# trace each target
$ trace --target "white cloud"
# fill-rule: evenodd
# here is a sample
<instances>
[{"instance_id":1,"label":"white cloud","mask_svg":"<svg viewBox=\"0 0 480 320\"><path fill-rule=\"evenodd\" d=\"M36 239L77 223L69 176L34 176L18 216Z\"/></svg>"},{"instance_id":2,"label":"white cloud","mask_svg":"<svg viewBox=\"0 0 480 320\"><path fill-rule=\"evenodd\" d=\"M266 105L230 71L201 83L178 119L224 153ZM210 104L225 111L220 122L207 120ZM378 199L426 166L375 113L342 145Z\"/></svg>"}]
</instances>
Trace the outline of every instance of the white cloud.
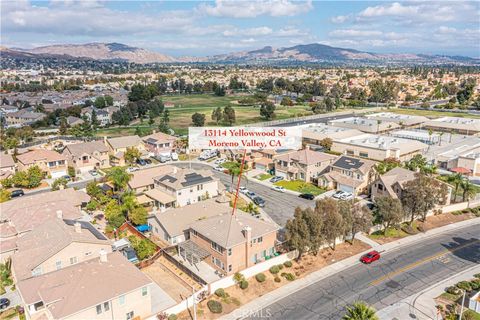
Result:
<instances>
[{"instance_id":1,"label":"white cloud","mask_svg":"<svg viewBox=\"0 0 480 320\"><path fill-rule=\"evenodd\" d=\"M346 29L339 29L333 31L329 33L330 36L335 37L372 37L384 35L381 31L369 30Z\"/></svg>"},{"instance_id":2,"label":"white cloud","mask_svg":"<svg viewBox=\"0 0 480 320\"><path fill-rule=\"evenodd\" d=\"M351 19L351 15L340 15L338 16L333 17L329 20L333 23L339 24L344 23L349 20Z\"/></svg>"},{"instance_id":3,"label":"white cloud","mask_svg":"<svg viewBox=\"0 0 480 320\"><path fill-rule=\"evenodd\" d=\"M276 35L282 37L295 37L304 36L308 35L308 32L306 31L301 30L295 27L289 26L282 28L276 32Z\"/></svg>"},{"instance_id":4,"label":"white cloud","mask_svg":"<svg viewBox=\"0 0 480 320\"><path fill-rule=\"evenodd\" d=\"M267 15L276 17L285 16L294 16L303 13L305 13L313 9L312 1L297 1L293 2L288 0L267 0L247 1L217 0L214 5L206 4L201 4L198 8L198 10L211 16L221 17L242 18L253 18L258 16Z\"/></svg>"},{"instance_id":5,"label":"white cloud","mask_svg":"<svg viewBox=\"0 0 480 320\"><path fill-rule=\"evenodd\" d=\"M270 28L265 26L261 27L258 27L242 29L237 28L227 29L221 33L225 36L239 36L237 35L244 36L262 36L271 34L274 31Z\"/></svg>"}]
</instances>

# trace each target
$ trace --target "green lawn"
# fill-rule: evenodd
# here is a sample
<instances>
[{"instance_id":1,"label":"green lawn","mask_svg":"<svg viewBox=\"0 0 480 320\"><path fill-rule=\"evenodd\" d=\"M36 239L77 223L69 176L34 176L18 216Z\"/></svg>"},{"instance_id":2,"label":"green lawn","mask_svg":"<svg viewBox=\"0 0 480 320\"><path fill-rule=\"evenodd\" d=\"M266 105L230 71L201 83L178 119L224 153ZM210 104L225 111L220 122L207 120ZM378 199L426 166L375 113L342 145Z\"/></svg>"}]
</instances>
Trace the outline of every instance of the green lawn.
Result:
<instances>
[{"instance_id":1,"label":"green lawn","mask_svg":"<svg viewBox=\"0 0 480 320\"><path fill-rule=\"evenodd\" d=\"M386 110L386 111L394 113L401 114L413 115L430 117L434 118L443 117L449 116L452 117L471 118L480 119L480 116L468 114L468 113L444 112L432 110L426 110L406 109L388 109L390 110Z\"/></svg>"},{"instance_id":2,"label":"green lawn","mask_svg":"<svg viewBox=\"0 0 480 320\"><path fill-rule=\"evenodd\" d=\"M272 178L273 176L267 173L265 173L255 176L255 178L262 181Z\"/></svg>"},{"instance_id":3,"label":"green lawn","mask_svg":"<svg viewBox=\"0 0 480 320\"><path fill-rule=\"evenodd\" d=\"M445 292L441 294L440 297L453 302L457 301L461 295L456 295L446 292Z\"/></svg>"},{"instance_id":4,"label":"green lawn","mask_svg":"<svg viewBox=\"0 0 480 320\"><path fill-rule=\"evenodd\" d=\"M408 234L403 231L404 230L392 228L388 228L384 234L382 230L374 232L373 233L369 235L369 237L375 240L375 239L382 238L402 238L408 236Z\"/></svg>"},{"instance_id":5,"label":"green lawn","mask_svg":"<svg viewBox=\"0 0 480 320\"><path fill-rule=\"evenodd\" d=\"M284 180L274 183L274 185L281 186L285 188L290 190L302 193L308 193L312 194L316 196L325 192L326 190L322 188L316 186L310 183L306 183L305 181L299 180L293 180L289 181Z\"/></svg>"},{"instance_id":6,"label":"green lawn","mask_svg":"<svg viewBox=\"0 0 480 320\"><path fill-rule=\"evenodd\" d=\"M480 314L472 310L468 309L466 310L465 310L463 315L462 318L465 319L480 320Z\"/></svg>"}]
</instances>

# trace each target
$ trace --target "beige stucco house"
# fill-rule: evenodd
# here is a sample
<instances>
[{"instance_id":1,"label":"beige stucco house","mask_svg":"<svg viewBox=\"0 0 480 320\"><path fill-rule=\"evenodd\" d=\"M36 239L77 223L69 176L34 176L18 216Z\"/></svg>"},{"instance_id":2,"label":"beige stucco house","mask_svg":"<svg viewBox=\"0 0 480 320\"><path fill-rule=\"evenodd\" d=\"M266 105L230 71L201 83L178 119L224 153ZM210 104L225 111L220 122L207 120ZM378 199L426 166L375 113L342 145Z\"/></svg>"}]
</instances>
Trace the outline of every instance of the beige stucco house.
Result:
<instances>
[{"instance_id":1,"label":"beige stucco house","mask_svg":"<svg viewBox=\"0 0 480 320\"><path fill-rule=\"evenodd\" d=\"M43 149L36 149L17 155L17 159L18 169L21 171L25 171L32 167L37 165L42 171L46 172L49 177L54 178L58 178L67 175L67 160L65 156L55 151Z\"/></svg>"},{"instance_id":2,"label":"beige stucco house","mask_svg":"<svg viewBox=\"0 0 480 320\"><path fill-rule=\"evenodd\" d=\"M110 167L109 150L107 146L101 141L92 141L90 142L86 142L74 144L70 144L66 146L62 153L67 159L68 165L74 167L77 173L79 173L95 169L107 168Z\"/></svg>"}]
</instances>

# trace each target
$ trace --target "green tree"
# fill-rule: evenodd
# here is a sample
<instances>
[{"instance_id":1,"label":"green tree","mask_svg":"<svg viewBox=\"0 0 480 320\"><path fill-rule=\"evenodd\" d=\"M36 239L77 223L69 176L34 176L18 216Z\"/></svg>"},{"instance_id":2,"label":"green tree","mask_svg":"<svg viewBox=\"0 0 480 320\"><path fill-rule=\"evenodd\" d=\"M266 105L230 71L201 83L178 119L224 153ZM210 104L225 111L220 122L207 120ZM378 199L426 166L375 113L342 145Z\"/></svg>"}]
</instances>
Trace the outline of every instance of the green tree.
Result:
<instances>
[{"instance_id":1,"label":"green tree","mask_svg":"<svg viewBox=\"0 0 480 320\"><path fill-rule=\"evenodd\" d=\"M38 187L41 183L41 182L44 177L44 173L37 165L30 167L27 171L27 185L24 187L30 188L34 188Z\"/></svg>"},{"instance_id":2,"label":"green tree","mask_svg":"<svg viewBox=\"0 0 480 320\"><path fill-rule=\"evenodd\" d=\"M164 123L168 125L168 124L170 120L170 113L168 109L165 109L163 113L162 119Z\"/></svg>"},{"instance_id":3,"label":"green tree","mask_svg":"<svg viewBox=\"0 0 480 320\"><path fill-rule=\"evenodd\" d=\"M458 191L464 179L464 177L459 173L455 173L448 176L447 179L448 182L454 185L454 201L456 201Z\"/></svg>"},{"instance_id":4,"label":"green tree","mask_svg":"<svg viewBox=\"0 0 480 320\"><path fill-rule=\"evenodd\" d=\"M226 106L224 109L223 114L224 121L230 125L232 125L236 120L235 110L234 108L230 106Z\"/></svg>"},{"instance_id":5,"label":"green tree","mask_svg":"<svg viewBox=\"0 0 480 320\"><path fill-rule=\"evenodd\" d=\"M324 226L321 214L315 210L310 209L312 208L308 208L303 211L303 217L308 227L308 247L312 254L317 255L320 249L323 245L325 241L324 235L322 231Z\"/></svg>"},{"instance_id":6,"label":"green tree","mask_svg":"<svg viewBox=\"0 0 480 320\"><path fill-rule=\"evenodd\" d=\"M95 99L94 106L98 108L102 108L106 107L106 102L104 97L102 96L100 96Z\"/></svg>"},{"instance_id":7,"label":"green tree","mask_svg":"<svg viewBox=\"0 0 480 320\"><path fill-rule=\"evenodd\" d=\"M104 213L106 218L109 223L113 228L117 228L121 226L125 221L125 217L123 213L122 207L114 200L110 200L105 207Z\"/></svg>"},{"instance_id":8,"label":"green tree","mask_svg":"<svg viewBox=\"0 0 480 320\"><path fill-rule=\"evenodd\" d=\"M139 205L131 209L128 213L128 218L133 224L137 225L141 225L146 223L148 214L146 209L143 206Z\"/></svg>"},{"instance_id":9,"label":"green tree","mask_svg":"<svg viewBox=\"0 0 480 320\"><path fill-rule=\"evenodd\" d=\"M401 223L404 217L404 213L401 202L399 199L386 196L376 197L375 202L377 206L377 221L383 225L384 235L388 228L393 227Z\"/></svg>"},{"instance_id":10,"label":"green tree","mask_svg":"<svg viewBox=\"0 0 480 320\"><path fill-rule=\"evenodd\" d=\"M287 221L285 229L286 229L286 235L287 243L291 249L295 249L298 253L297 260L298 262L302 257L308 247L310 243L309 239L310 239L309 227L304 216L304 212L301 208L297 207L294 214L294 218Z\"/></svg>"},{"instance_id":11,"label":"green tree","mask_svg":"<svg viewBox=\"0 0 480 320\"><path fill-rule=\"evenodd\" d=\"M89 182L86 186L86 191L89 196L93 198L98 198L102 194L102 190L97 184L95 181L91 181L93 182Z\"/></svg>"},{"instance_id":12,"label":"green tree","mask_svg":"<svg viewBox=\"0 0 480 320\"><path fill-rule=\"evenodd\" d=\"M203 127L205 124L205 118L206 118L205 114L202 114L197 112L193 114L191 118L192 118L192 122L193 126L198 127Z\"/></svg>"},{"instance_id":13,"label":"green tree","mask_svg":"<svg viewBox=\"0 0 480 320\"><path fill-rule=\"evenodd\" d=\"M435 206L444 202L448 194L448 189L446 185L434 178L421 173L418 173L414 179L405 183L401 201L406 214L410 216L410 223L412 223L417 216L423 221L424 221L429 210L432 210Z\"/></svg>"},{"instance_id":14,"label":"green tree","mask_svg":"<svg viewBox=\"0 0 480 320\"><path fill-rule=\"evenodd\" d=\"M17 138L13 137L8 137L3 140L2 145L5 150L8 150L17 148L19 146L19 142Z\"/></svg>"},{"instance_id":15,"label":"green tree","mask_svg":"<svg viewBox=\"0 0 480 320\"><path fill-rule=\"evenodd\" d=\"M340 214L343 219L343 224L345 236L351 235L351 243L353 244L355 236L358 232L369 232L373 222L373 217L371 212L368 207L360 203L356 203L352 205L352 201L340 201L338 204Z\"/></svg>"},{"instance_id":16,"label":"green tree","mask_svg":"<svg viewBox=\"0 0 480 320\"><path fill-rule=\"evenodd\" d=\"M125 161L131 165L135 163L141 156L141 152L135 147L127 147L124 157Z\"/></svg>"},{"instance_id":17,"label":"green tree","mask_svg":"<svg viewBox=\"0 0 480 320\"><path fill-rule=\"evenodd\" d=\"M322 139L319 144L321 144L319 145L325 149L325 150L330 151L333 144L333 140L332 139L327 137L327 138Z\"/></svg>"},{"instance_id":18,"label":"green tree","mask_svg":"<svg viewBox=\"0 0 480 320\"><path fill-rule=\"evenodd\" d=\"M400 160L399 160L395 158L387 158L385 159L376 165L376 171L381 175L385 174L386 173L396 167L399 167L401 164Z\"/></svg>"},{"instance_id":19,"label":"green tree","mask_svg":"<svg viewBox=\"0 0 480 320\"><path fill-rule=\"evenodd\" d=\"M59 190L62 186L62 188L66 188L67 186L68 181L64 178L62 177L57 179L52 183L51 188L51 190L54 191Z\"/></svg>"},{"instance_id":20,"label":"green tree","mask_svg":"<svg viewBox=\"0 0 480 320\"><path fill-rule=\"evenodd\" d=\"M347 311L346 315L343 316L343 320L379 320L379 318L376 314L376 310L365 303L366 302L357 301L351 306L346 307Z\"/></svg>"},{"instance_id":21,"label":"green tree","mask_svg":"<svg viewBox=\"0 0 480 320\"><path fill-rule=\"evenodd\" d=\"M316 202L315 211L321 215L323 223L322 232L326 241L330 246L334 251L336 247L336 239L339 237L344 235L345 226L344 221L339 209L338 202L331 198L325 198Z\"/></svg>"},{"instance_id":22,"label":"green tree","mask_svg":"<svg viewBox=\"0 0 480 320\"><path fill-rule=\"evenodd\" d=\"M275 109L276 109L275 105L271 102L269 101L263 102L260 108L260 115L266 119L266 120L270 120L274 118L275 116Z\"/></svg>"},{"instance_id":23,"label":"green tree","mask_svg":"<svg viewBox=\"0 0 480 320\"><path fill-rule=\"evenodd\" d=\"M107 180L111 182L112 183L114 187L114 191L118 191L121 190L126 187L127 183L130 181L131 177L126 171L124 168L118 167L114 167L108 172L106 176Z\"/></svg>"},{"instance_id":24,"label":"green tree","mask_svg":"<svg viewBox=\"0 0 480 320\"><path fill-rule=\"evenodd\" d=\"M461 183L462 193L462 201L464 202L473 198L476 194L476 190L475 185L471 183L468 179L466 179Z\"/></svg>"},{"instance_id":25,"label":"green tree","mask_svg":"<svg viewBox=\"0 0 480 320\"><path fill-rule=\"evenodd\" d=\"M211 118L216 122L217 126L220 120L221 121L223 118L223 114L222 109L221 107L217 107L212 111L212 115Z\"/></svg>"},{"instance_id":26,"label":"green tree","mask_svg":"<svg viewBox=\"0 0 480 320\"><path fill-rule=\"evenodd\" d=\"M0 191L0 203L5 202L9 200L10 200L11 194L9 191L3 188L1 188Z\"/></svg>"},{"instance_id":27,"label":"green tree","mask_svg":"<svg viewBox=\"0 0 480 320\"><path fill-rule=\"evenodd\" d=\"M113 97L109 96L111 95L106 95L105 97L104 95L105 104L108 106L113 106L113 101L114 103Z\"/></svg>"}]
</instances>

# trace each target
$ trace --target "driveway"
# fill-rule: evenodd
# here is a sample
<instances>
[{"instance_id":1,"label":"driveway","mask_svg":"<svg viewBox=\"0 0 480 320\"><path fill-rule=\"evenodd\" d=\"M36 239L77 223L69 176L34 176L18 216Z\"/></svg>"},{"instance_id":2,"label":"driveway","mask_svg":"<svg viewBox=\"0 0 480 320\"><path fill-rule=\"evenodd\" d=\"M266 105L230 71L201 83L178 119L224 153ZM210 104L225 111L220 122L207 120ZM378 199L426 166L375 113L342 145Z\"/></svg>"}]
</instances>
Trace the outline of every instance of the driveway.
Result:
<instances>
[{"instance_id":1,"label":"driveway","mask_svg":"<svg viewBox=\"0 0 480 320\"><path fill-rule=\"evenodd\" d=\"M12 291L11 292L10 288L6 288L6 290L7 292L3 295L0 296L0 298L6 298L10 300L10 304L9 308L17 306L22 304L22 301L18 292L18 290Z\"/></svg>"}]
</instances>

